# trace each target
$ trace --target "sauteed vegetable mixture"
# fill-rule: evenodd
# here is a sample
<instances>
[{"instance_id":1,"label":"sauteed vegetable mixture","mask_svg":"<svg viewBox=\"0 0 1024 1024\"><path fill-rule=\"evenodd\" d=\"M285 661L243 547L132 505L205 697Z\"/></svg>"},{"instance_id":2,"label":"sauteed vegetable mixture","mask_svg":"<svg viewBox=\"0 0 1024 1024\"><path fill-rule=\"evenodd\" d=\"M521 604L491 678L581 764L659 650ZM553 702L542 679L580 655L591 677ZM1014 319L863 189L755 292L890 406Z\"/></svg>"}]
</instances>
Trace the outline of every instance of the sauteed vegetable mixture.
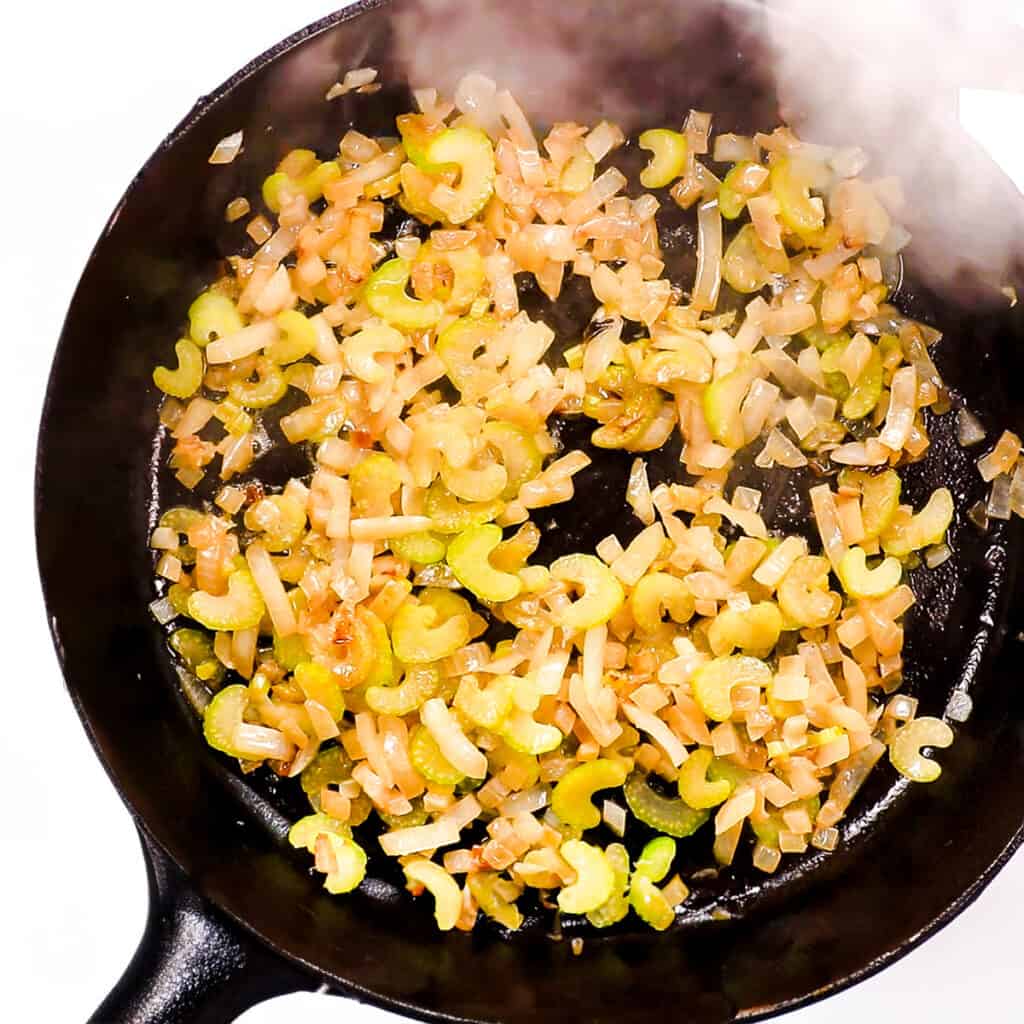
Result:
<instances>
[{"instance_id":1,"label":"sauteed vegetable mixture","mask_svg":"<svg viewBox=\"0 0 1024 1024\"><path fill-rule=\"evenodd\" d=\"M785 127L751 137L711 133L711 115L692 110L681 125L644 131L635 142L650 158L636 183L612 162L628 141L614 124L558 123L540 140L514 98L477 74L460 83L454 104L425 89L388 139L348 131L327 160L307 149L288 152L256 196L231 202L241 254L192 304L171 366L154 370L178 481L189 489L218 478L215 500L166 508L152 534L157 576L171 584L154 608L184 669L208 688L204 737L249 772L263 766L300 782L313 812L293 825L291 843L310 852L331 894L358 887L370 856L397 857L413 894L430 893L438 928L471 930L480 913L516 930L526 888L603 928L633 913L656 930L670 926L689 891L675 867L678 843L702 844L709 866L746 858L770 874L785 856L836 848L844 812L881 757L917 783L937 779L941 767L923 751L950 745L953 731L900 694L904 615L915 601L905 570L944 561L955 504L944 488L916 508L902 500L900 468L926 454L928 415L948 412L951 402L929 352L941 335L886 305L908 236L895 220L902 199L895 181L866 179L862 152L810 146ZM592 421L592 444L631 462L620 532L547 564L534 559L552 506L570 501L592 458L560 443L557 424L572 416ZM742 458L783 474L809 465L820 474L808 490L818 536L784 535L760 515L762 493L730 477ZM582 337L564 338L519 308L526 281L556 305L570 276L589 280L594 318ZM696 278L671 280L660 255L659 210L697 207ZM1007 434L982 465L1001 493L988 515L1024 497L1017 438ZM272 443L299 446L311 456L310 473L273 490L259 484L259 459ZM683 447L675 480L652 486L644 454L679 440ZM960 423L965 444L982 439L969 416Z\"/></svg>"}]
</instances>

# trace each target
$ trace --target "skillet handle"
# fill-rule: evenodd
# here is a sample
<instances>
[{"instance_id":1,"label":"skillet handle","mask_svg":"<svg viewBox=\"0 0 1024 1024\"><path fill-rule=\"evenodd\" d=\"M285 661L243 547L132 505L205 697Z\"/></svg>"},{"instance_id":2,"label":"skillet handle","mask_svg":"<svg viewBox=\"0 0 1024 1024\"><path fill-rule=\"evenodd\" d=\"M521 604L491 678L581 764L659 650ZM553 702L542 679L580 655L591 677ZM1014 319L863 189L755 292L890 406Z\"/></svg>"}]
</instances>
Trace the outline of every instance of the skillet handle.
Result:
<instances>
[{"instance_id":1,"label":"skillet handle","mask_svg":"<svg viewBox=\"0 0 1024 1024\"><path fill-rule=\"evenodd\" d=\"M89 1020L89 1024L228 1024L250 1007L272 997L298 991L326 991L317 978L282 959L250 937L195 892L184 875L140 827L139 833L145 856L150 892L150 909L144 933L134 957L117 984Z\"/></svg>"}]
</instances>

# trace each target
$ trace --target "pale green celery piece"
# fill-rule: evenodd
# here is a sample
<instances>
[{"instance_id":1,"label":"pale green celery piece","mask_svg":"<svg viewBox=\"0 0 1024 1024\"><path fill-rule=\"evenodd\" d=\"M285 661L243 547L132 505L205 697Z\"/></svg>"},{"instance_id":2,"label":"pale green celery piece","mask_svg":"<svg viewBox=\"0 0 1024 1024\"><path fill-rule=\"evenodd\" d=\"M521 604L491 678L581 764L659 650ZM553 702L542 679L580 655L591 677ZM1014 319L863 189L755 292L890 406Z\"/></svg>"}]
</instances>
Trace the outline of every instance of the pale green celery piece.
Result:
<instances>
[{"instance_id":1,"label":"pale green celery piece","mask_svg":"<svg viewBox=\"0 0 1024 1024\"><path fill-rule=\"evenodd\" d=\"M185 338L178 341L174 347L178 362L177 368L173 370L160 366L153 371L153 381L160 390L167 394L182 400L193 395L201 387L204 370L204 361L201 349L193 340Z\"/></svg>"},{"instance_id":2,"label":"pale green celery piece","mask_svg":"<svg viewBox=\"0 0 1024 1024\"><path fill-rule=\"evenodd\" d=\"M557 559L550 567L551 577L555 580L574 584L583 589L583 594L572 603L562 614L560 624L566 629L585 630L607 622L621 607L625 598L623 588L608 566L595 556L583 554L572 554Z\"/></svg>"},{"instance_id":3,"label":"pale green celery piece","mask_svg":"<svg viewBox=\"0 0 1024 1024\"><path fill-rule=\"evenodd\" d=\"M485 265L479 251L474 247L452 250L439 250L428 240L417 252L412 264L429 263L432 267L445 268L451 273L452 283L439 288L435 287L433 295L442 299L448 313L462 313L471 308L473 302L479 295L486 281Z\"/></svg>"},{"instance_id":4,"label":"pale green celery piece","mask_svg":"<svg viewBox=\"0 0 1024 1024\"><path fill-rule=\"evenodd\" d=\"M662 392L656 387L638 383L630 383L624 392L622 410L614 419L595 430L590 440L598 447L609 449L629 449L633 446L639 444L661 410L663 402Z\"/></svg>"},{"instance_id":5,"label":"pale green celery piece","mask_svg":"<svg viewBox=\"0 0 1024 1024\"><path fill-rule=\"evenodd\" d=\"M551 807L556 816L565 824L578 828L587 829L596 827L601 822L601 814L593 802L594 794L600 790L622 786L629 772L621 762L607 759L598 759L573 767L558 781L552 792Z\"/></svg>"},{"instance_id":6,"label":"pale green celery piece","mask_svg":"<svg viewBox=\"0 0 1024 1024\"><path fill-rule=\"evenodd\" d=\"M449 544L446 557L449 566L459 582L481 600L492 602L500 602L512 600L519 594L522 586L518 576L495 569L489 562L490 553L502 542L502 529L492 524L472 527L456 536Z\"/></svg>"},{"instance_id":7,"label":"pale green celery piece","mask_svg":"<svg viewBox=\"0 0 1024 1024\"><path fill-rule=\"evenodd\" d=\"M279 213L282 205L282 195L283 191L294 192L298 191L298 184L286 174L278 171L266 177L261 185L261 195L266 206L274 213Z\"/></svg>"},{"instance_id":8,"label":"pale green celery piece","mask_svg":"<svg viewBox=\"0 0 1024 1024\"><path fill-rule=\"evenodd\" d=\"M439 930L447 931L453 928L461 915L462 907L462 893L455 879L439 865L423 857L419 857L404 864L404 872L409 883L423 887L433 896L435 903L435 919Z\"/></svg>"},{"instance_id":9,"label":"pale green celery piece","mask_svg":"<svg viewBox=\"0 0 1024 1024\"><path fill-rule=\"evenodd\" d=\"M275 634L273 643L274 659L279 665L287 671L293 671L299 663L309 660L309 653L304 638L297 633L286 637L280 637Z\"/></svg>"},{"instance_id":10,"label":"pale green celery piece","mask_svg":"<svg viewBox=\"0 0 1024 1024\"><path fill-rule=\"evenodd\" d=\"M457 593L442 587L428 587L421 591L419 597L420 603L437 611L440 617L440 621L446 621L452 617L459 616L469 617L472 613L472 607L467 599Z\"/></svg>"},{"instance_id":11,"label":"pale green celery piece","mask_svg":"<svg viewBox=\"0 0 1024 1024\"><path fill-rule=\"evenodd\" d=\"M651 159L640 175L640 181L644 188L662 188L667 186L683 174L686 168L688 150L686 136L678 132L667 129L652 129L644 132L639 136L638 143L639 147L652 153Z\"/></svg>"},{"instance_id":12,"label":"pale green celery piece","mask_svg":"<svg viewBox=\"0 0 1024 1024\"><path fill-rule=\"evenodd\" d=\"M446 534L460 533L468 528L489 522L500 514L504 506L501 501L492 501L481 503L463 503L450 492L440 480L435 480L428 489L425 501L425 512L432 520L437 531Z\"/></svg>"},{"instance_id":13,"label":"pale green celery piece","mask_svg":"<svg viewBox=\"0 0 1024 1024\"><path fill-rule=\"evenodd\" d=\"M945 488L939 488L934 491L923 509L914 515L904 524L892 524L881 536L882 545L887 554L900 558L906 558L910 553L942 542L954 515L954 503L950 491Z\"/></svg>"},{"instance_id":14,"label":"pale green celery piece","mask_svg":"<svg viewBox=\"0 0 1024 1024\"><path fill-rule=\"evenodd\" d=\"M663 609L677 624L684 624L689 621L695 611L695 599L684 581L665 572L652 572L639 579L630 596L630 605L635 623L641 632L653 633L661 627Z\"/></svg>"},{"instance_id":15,"label":"pale green celery piece","mask_svg":"<svg viewBox=\"0 0 1024 1024\"><path fill-rule=\"evenodd\" d=\"M718 193L719 208L723 217L729 220L734 220L738 218L744 209L748 197L736 190L736 183L745 170L752 165L752 161L740 161L726 174Z\"/></svg>"},{"instance_id":16,"label":"pale green celery piece","mask_svg":"<svg viewBox=\"0 0 1024 1024\"><path fill-rule=\"evenodd\" d=\"M453 197L441 207L448 221L455 225L466 223L483 209L493 193L493 185L496 173L494 149L487 135L478 129L465 124L443 131L429 142L425 151L426 160L432 165L456 165L459 170L459 180L453 188Z\"/></svg>"},{"instance_id":17,"label":"pale green celery piece","mask_svg":"<svg viewBox=\"0 0 1024 1024\"><path fill-rule=\"evenodd\" d=\"M689 757L680 769L677 782L679 795L688 805L696 809L709 809L719 805L729 798L733 789L733 784L725 778L710 782L707 776L713 760L713 751L709 748L701 747L691 751Z\"/></svg>"},{"instance_id":18,"label":"pale green celery piece","mask_svg":"<svg viewBox=\"0 0 1024 1024\"><path fill-rule=\"evenodd\" d=\"M342 175L341 169L336 161L324 161L299 180L298 185L310 203L322 198L324 189L328 184L339 179Z\"/></svg>"},{"instance_id":19,"label":"pale green celery piece","mask_svg":"<svg viewBox=\"0 0 1024 1024\"><path fill-rule=\"evenodd\" d=\"M884 371L882 358L877 347L873 346L869 361L843 403L841 410L843 417L849 420L859 420L869 415L877 406L882 394Z\"/></svg>"},{"instance_id":20,"label":"pale green celery piece","mask_svg":"<svg viewBox=\"0 0 1024 1024\"><path fill-rule=\"evenodd\" d=\"M629 901L627 895L630 879L630 863L628 851L621 843L613 843L605 848L605 855L613 870L614 882L612 895L600 906L587 914L588 921L596 928L606 928L625 918L629 911Z\"/></svg>"},{"instance_id":21,"label":"pale green celery piece","mask_svg":"<svg viewBox=\"0 0 1024 1024\"><path fill-rule=\"evenodd\" d=\"M726 758L713 757L707 770L707 776L712 782L725 781L731 786L730 794L739 786L749 780L752 773Z\"/></svg>"},{"instance_id":22,"label":"pale green celery piece","mask_svg":"<svg viewBox=\"0 0 1024 1024\"><path fill-rule=\"evenodd\" d=\"M909 722L898 731L889 746L889 756L894 767L903 775L912 781L926 783L935 781L941 774L941 765L921 752L923 747L946 748L952 744L954 737L953 731L945 722L933 717L920 717Z\"/></svg>"},{"instance_id":23,"label":"pale green celery piece","mask_svg":"<svg viewBox=\"0 0 1024 1024\"><path fill-rule=\"evenodd\" d=\"M417 800L410 811L401 815L392 815L380 810L377 811L378 816L389 830L395 830L420 826L427 823L429 819L429 814L424 808L421 801Z\"/></svg>"},{"instance_id":24,"label":"pale green celery piece","mask_svg":"<svg viewBox=\"0 0 1024 1024\"><path fill-rule=\"evenodd\" d=\"M820 556L802 556L796 560L776 589L779 607L788 621L787 628L822 628L833 620L840 610L842 600L840 595L828 589L830 566L828 560Z\"/></svg>"},{"instance_id":25,"label":"pale green celery piece","mask_svg":"<svg viewBox=\"0 0 1024 1024\"><path fill-rule=\"evenodd\" d=\"M356 333L345 338L342 344L342 349L348 370L361 380L370 384L379 384L387 378L388 372L382 364L377 361L378 354L398 355L408 347L409 343L401 332L386 324L372 323L362 328Z\"/></svg>"},{"instance_id":26,"label":"pale green celery piece","mask_svg":"<svg viewBox=\"0 0 1024 1024\"><path fill-rule=\"evenodd\" d=\"M392 496L401 487L402 479L395 461L388 455L382 452L371 452L355 465L349 474L352 502L359 515L369 516L392 515Z\"/></svg>"},{"instance_id":27,"label":"pale green celery piece","mask_svg":"<svg viewBox=\"0 0 1024 1024\"><path fill-rule=\"evenodd\" d=\"M373 653L372 663L364 681L366 686L392 686L396 681L397 677L392 644L387 627L376 614L367 608L362 607L357 610L357 616L367 628Z\"/></svg>"},{"instance_id":28,"label":"pale green celery piece","mask_svg":"<svg viewBox=\"0 0 1024 1024\"><path fill-rule=\"evenodd\" d=\"M215 292L203 292L191 305L188 312L190 323L190 337L199 347L204 347L211 341L234 334L243 328L244 322L234 302L225 295Z\"/></svg>"},{"instance_id":29,"label":"pale green celery piece","mask_svg":"<svg viewBox=\"0 0 1024 1024\"><path fill-rule=\"evenodd\" d=\"M321 808L320 796L324 788L342 783L351 778L352 763L342 746L336 745L321 750L301 773L300 778L301 785L314 810L319 812Z\"/></svg>"},{"instance_id":30,"label":"pale green celery piece","mask_svg":"<svg viewBox=\"0 0 1024 1024\"><path fill-rule=\"evenodd\" d=\"M309 319L297 310L292 309L283 311L276 316L275 321L283 336L265 348L265 356L273 363L284 365L296 362L306 357L314 349L317 340L316 329Z\"/></svg>"},{"instance_id":31,"label":"pale green celery piece","mask_svg":"<svg viewBox=\"0 0 1024 1024\"><path fill-rule=\"evenodd\" d=\"M284 374L279 367L263 356L256 361L255 373L257 377L257 381L233 381L229 386L228 392L232 399L240 405L252 409L260 409L269 407L275 404L285 396L288 386Z\"/></svg>"},{"instance_id":32,"label":"pale green celery piece","mask_svg":"<svg viewBox=\"0 0 1024 1024\"><path fill-rule=\"evenodd\" d=\"M703 409L710 433L716 441L731 449L740 449L745 441L740 407L756 375L754 360L749 355L742 355L735 369L706 386L703 396Z\"/></svg>"},{"instance_id":33,"label":"pale green celery piece","mask_svg":"<svg viewBox=\"0 0 1024 1024\"><path fill-rule=\"evenodd\" d=\"M639 917L648 925L658 931L663 931L670 927L675 919L674 911L661 891L648 877L634 875L630 890L630 904Z\"/></svg>"},{"instance_id":34,"label":"pale green celery piece","mask_svg":"<svg viewBox=\"0 0 1024 1024\"><path fill-rule=\"evenodd\" d=\"M736 234L727 247L723 257L722 275L727 284L735 291L745 295L760 291L768 281L771 272L763 264L759 257L756 231L752 224L745 224Z\"/></svg>"},{"instance_id":35,"label":"pale green celery piece","mask_svg":"<svg viewBox=\"0 0 1024 1024\"><path fill-rule=\"evenodd\" d=\"M783 617L776 604L769 601L754 603L749 609L741 610L725 607L712 621L708 629L708 639L713 655L729 655L737 647L747 654L758 657L765 657L776 645L783 626Z\"/></svg>"},{"instance_id":36,"label":"pale green celery piece","mask_svg":"<svg viewBox=\"0 0 1024 1024\"><path fill-rule=\"evenodd\" d=\"M315 844L317 836L323 834L331 834L341 837L348 837L351 833L349 826L325 814L318 812L304 817L295 822L289 831L288 836L289 843L296 849L304 849L311 853L315 851Z\"/></svg>"},{"instance_id":37,"label":"pale green celery piece","mask_svg":"<svg viewBox=\"0 0 1024 1024\"><path fill-rule=\"evenodd\" d=\"M251 628L259 625L265 611L263 600L248 568L239 566L228 577L228 594L221 596L215 596L202 591L196 591L189 597L188 606L190 616L209 629L217 631L233 631Z\"/></svg>"},{"instance_id":38,"label":"pale green celery piece","mask_svg":"<svg viewBox=\"0 0 1024 1024\"><path fill-rule=\"evenodd\" d=\"M222 422L227 432L232 435L238 437L251 432L254 426L252 417L232 398L228 397L218 404L214 411L214 416Z\"/></svg>"},{"instance_id":39,"label":"pale green celery piece","mask_svg":"<svg viewBox=\"0 0 1024 1024\"><path fill-rule=\"evenodd\" d=\"M650 840L644 847L635 865L634 876L644 877L655 883L661 882L668 874L676 855L676 840L666 835L662 835Z\"/></svg>"},{"instance_id":40,"label":"pale green celery piece","mask_svg":"<svg viewBox=\"0 0 1024 1024\"><path fill-rule=\"evenodd\" d=\"M288 495L281 494L267 496L245 510L243 518L244 526L255 532L262 531L262 540L268 551L276 553L290 550L300 539L307 525L306 511L302 502Z\"/></svg>"},{"instance_id":41,"label":"pale green celery piece","mask_svg":"<svg viewBox=\"0 0 1024 1024\"><path fill-rule=\"evenodd\" d=\"M819 353L824 353L829 347L838 341L849 341L849 335L844 332L830 335L820 323L816 322L813 326L800 333L800 337L810 345L818 349Z\"/></svg>"},{"instance_id":42,"label":"pale green celery piece","mask_svg":"<svg viewBox=\"0 0 1024 1024\"><path fill-rule=\"evenodd\" d=\"M174 631L169 638L170 646L181 658L189 670L205 682L215 685L220 682L224 675L224 667L215 657L212 638L205 631L187 628L182 628Z\"/></svg>"},{"instance_id":43,"label":"pale green celery piece","mask_svg":"<svg viewBox=\"0 0 1024 1024\"><path fill-rule=\"evenodd\" d=\"M769 181L772 193L780 204L780 216L785 226L791 231L800 235L812 234L821 229L824 223L824 215L811 201L810 192L790 157L781 157L772 165Z\"/></svg>"},{"instance_id":44,"label":"pale green celery piece","mask_svg":"<svg viewBox=\"0 0 1024 1024\"><path fill-rule=\"evenodd\" d=\"M433 164L427 159L427 149L431 142L446 130L443 124L428 122L422 114L402 114L395 119L402 141L403 148L408 159L421 170L429 174L438 174L444 171L446 167Z\"/></svg>"},{"instance_id":45,"label":"pale green celery piece","mask_svg":"<svg viewBox=\"0 0 1024 1024\"><path fill-rule=\"evenodd\" d=\"M573 914L584 914L597 910L613 895L615 884L615 875L612 865L601 849L578 839L567 839L562 844L559 851L562 857L578 873L576 882L559 890L557 901L562 912Z\"/></svg>"},{"instance_id":46,"label":"pale green celery piece","mask_svg":"<svg viewBox=\"0 0 1024 1024\"><path fill-rule=\"evenodd\" d=\"M353 891L364 880L366 872L367 856L363 848L350 837L338 835L332 832L321 832L317 838L324 837L330 845L337 868L327 874L324 883L324 888L333 895L339 895Z\"/></svg>"},{"instance_id":47,"label":"pale green celery piece","mask_svg":"<svg viewBox=\"0 0 1024 1024\"><path fill-rule=\"evenodd\" d=\"M530 755L539 755L558 749L564 738L559 729L554 726L537 722L531 713L519 710L510 714L502 725L501 734L506 743L516 751Z\"/></svg>"},{"instance_id":48,"label":"pale green celery piece","mask_svg":"<svg viewBox=\"0 0 1024 1024\"><path fill-rule=\"evenodd\" d=\"M180 583L174 583L169 587L166 595L172 607L178 615L186 616L189 615L188 604L189 597L195 592L193 588Z\"/></svg>"},{"instance_id":49,"label":"pale green celery piece","mask_svg":"<svg viewBox=\"0 0 1024 1024\"><path fill-rule=\"evenodd\" d=\"M427 532L392 538L388 542L392 552L398 557L418 566L434 564L443 560L447 550L447 544L442 538Z\"/></svg>"},{"instance_id":50,"label":"pale green celery piece","mask_svg":"<svg viewBox=\"0 0 1024 1024\"><path fill-rule=\"evenodd\" d=\"M511 675L501 675L490 681L485 689L481 689L478 678L474 675L466 675L461 678L454 699L455 706L478 727L492 731L498 730L512 709L514 690L519 678Z\"/></svg>"},{"instance_id":51,"label":"pale green celery piece","mask_svg":"<svg viewBox=\"0 0 1024 1024\"><path fill-rule=\"evenodd\" d=\"M337 678L328 668L316 662L304 661L295 667L293 679L307 698L321 704L331 715L336 722L342 718L345 710L345 702Z\"/></svg>"},{"instance_id":52,"label":"pale green celery piece","mask_svg":"<svg viewBox=\"0 0 1024 1024\"><path fill-rule=\"evenodd\" d=\"M435 662L454 653L469 642L469 624L465 615L454 615L438 625L439 615L436 609L427 605L406 603L397 610L391 623L391 639L397 659L405 665L423 665L430 662Z\"/></svg>"},{"instance_id":53,"label":"pale green celery piece","mask_svg":"<svg viewBox=\"0 0 1024 1024\"><path fill-rule=\"evenodd\" d=\"M705 809L693 809L684 800L663 797L653 791L643 773L635 772L626 780L623 791L629 809L637 819L652 828L667 835L684 838L692 834L708 820L709 812Z\"/></svg>"},{"instance_id":54,"label":"pale green celery piece","mask_svg":"<svg viewBox=\"0 0 1024 1024\"><path fill-rule=\"evenodd\" d=\"M394 686L368 686L365 693L366 702L370 709L380 715L389 715L400 717L410 714L438 693L440 682L438 670L432 665L415 665L408 668L401 683Z\"/></svg>"},{"instance_id":55,"label":"pale green celery piece","mask_svg":"<svg viewBox=\"0 0 1024 1024\"><path fill-rule=\"evenodd\" d=\"M657 351L647 354L637 372L637 378L641 383L670 388L681 380L697 383L708 383L712 377L712 358L710 352L703 344L690 338L680 337L672 350Z\"/></svg>"},{"instance_id":56,"label":"pale green celery piece","mask_svg":"<svg viewBox=\"0 0 1024 1024\"><path fill-rule=\"evenodd\" d=\"M397 258L385 262L371 275L364 288L364 298L371 311L387 323L402 330L423 331L435 326L444 314L444 304L433 300L420 301L407 294L406 287L410 274L410 262Z\"/></svg>"},{"instance_id":57,"label":"pale green celery piece","mask_svg":"<svg viewBox=\"0 0 1024 1024\"><path fill-rule=\"evenodd\" d=\"M848 549L840 564L838 574L848 596L858 599L880 597L897 587L902 576L902 566L899 560L891 556L887 557L873 569L867 568L867 556L863 548L855 546Z\"/></svg>"},{"instance_id":58,"label":"pale green celery piece","mask_svg":"<svg viewBox=\"0 0 1024 1024\"><path fill-rule=\"evenodd\" d=\"M564 192L575 195L586 191L594 181L596 169L596 165L591 155L585 149L570 158L563 169L559 183L560 189Z\"/></svg>"},{"instance_id":59,"label":"pale green celery piece","mask_svg":"<svg viewBox=\"0 0 1024 1024\"><path fill-rule=\"evenodd\" d=\"M464 779L465 775L452 765L444 756L430 732L423 725L418 725L412 731L409 742L409 755L412 766L426 781L445 786L455 786Z\"/></svg>"},{"instance_id":60,"label":"pale green celery piece","mask_svg":"<svg viewBox=\"0 0 1024 1024\"><path fill-rule=\"evenodd\" d=\"M160 516L159 526L176 530L180 534L185 534L194 526L204 519L205 515L200 510L183 506L177 506L168 509Z\"/></svg>"},{"instance_id":61,"label":"pale green celery piece","mask_svg":"<svg viewBox=\"0 0 1024 1024\"><path fill-rule=\"evenodd\" d=\"M506 899L496 890L495 883L501 880L495 872L475 872L468 876L467 881L470 891L482 912L509 930L516 930L522 925L522 915L516 905Z\"/></svg>"},{"instance_id":62,"label":"pale green celery piece","mask_svg":"<svg viewBox=\"0 0 1024 1024\"><path fill-rule=\"evenodd\" d=\"M751 827L756 837L763 845L778 849L779 832L787 829L781 811L774 810L764 816L750 819ZM788 809L805 809L813 823L820 808L820 798L816 795L791 805Z\"/></svg>"},{"instance_id":63,"label":"pale green celery piece","mask_svg":"<svg viewBox=\"0 0 1024 1024\"><path fill-rule=\"evenodd\" d=\"M526 521L512 537L502 541L491 555L491 564L505 572L518 572L524 568L529 558L538 549L540 538L540 531L532 521ZM530 567L546 573L546 567Z\"/></svg>"},{"instance_id":64,"label":"pale green celery piece","mask_svg":"<svg viewBox=\"0 0 1024 1024\"><path fill-rule=\"evenodd\" d=\"M732 715L731 691L734 686L747 685L768 686L773 676L768 665L759 659L743 655L713 658L698 668L691 679L691 689L695 700L707 716L717 722L727 721Z\"/></svg>"},{"instance_id":65,"label":"pale green celery piece","mask_svg":"<svg viewBox=\"0 0 1024 1024\"><path fill-rule=\"evenodd\" d=\"M486 315L477 319L466 316L454 321L440 333L435 348L436 353L443 362L449 379L463 395L472 398L483 394L497 386L502 379L495 368L479 365L475 355L501 328L501 323L494 316Z\"/></svg>"},{"instance_id":66,"label":"pale green celery piece","mask_svg":"<svg viewBox=\"0 0 1024 1024\"><path fill-rule=\"evenodd\" d=\"M497 463L490 463L477 468L468 466L464 467L453 467L443 460L440 471L440 476L448 490L458 498L471 502L484 502L497 499L505 490L508 478L505 467Z\"/></svg>"},{"instance_id":67,"label":"pale green celery piece","mask_svg":"<svg viewBox=\"0 0 1024 1024\"><path fill-rule=\"evenodd\" d=\"M877 475L855 470L843 470L839 477L839 485L859 488L862 496L862 517L866 539L876 538L890 526L898 509L902 486L901 477L893 470L887 470Z\"/></svg>"},{"instance_id":68,"label":"pale green celery piece","mask_svg":"<svg viewBox=\"0 0 1024 1024\"><path fill-rule=\"evenodd\" d=\"M850 336L844 333L837 336L836 340L826 347L821 356L820 363L826 386L833 397L844 402L851 395L851 388L847 378L840 368L841 364L841 358L851 342Z\"/></svg>"},{"instance_id":69,"label":"pale green celery piece","mask_svg":"<svg viewBox=\"0 0 1024 1024\"><path fill-rule=\"evenodd\" d=\"M213 748L234 757L242 757L233 746L234 731L242 723L244 711L248 704L247 687L242 685L231 685L219 691L205 708L203 730L206 741Z\"/></svg>"}]
</instances>

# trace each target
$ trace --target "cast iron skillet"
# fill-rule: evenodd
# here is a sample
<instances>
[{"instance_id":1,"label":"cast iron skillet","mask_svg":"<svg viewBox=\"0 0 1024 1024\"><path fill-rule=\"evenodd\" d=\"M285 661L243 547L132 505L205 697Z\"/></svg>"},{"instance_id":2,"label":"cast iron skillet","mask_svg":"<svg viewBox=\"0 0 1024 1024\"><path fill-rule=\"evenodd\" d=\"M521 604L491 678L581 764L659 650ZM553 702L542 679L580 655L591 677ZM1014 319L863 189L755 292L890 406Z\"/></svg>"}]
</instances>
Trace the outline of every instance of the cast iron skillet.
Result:
<instances>
[{"instance_id":1,"label":"cast iron skillet","mask_svg":"<svg viewBox=\"0 0 1024 1024\"><path fill-rule=\"evenodd\" d=\"M736 868L699 885L674 931L662 936L623 925L613 934L595 935L567 920L561 932L586 936L582 956L547 936L552 919L538 914L523 933L510 938L483 924L473 935L437 933L426 904L414 905L390 866L371 861L371 877L352 898L331 898L283 838L290 818L302 812L292 790L259 775L245 779L203 743L148 603L154 598L147 533L156 503L181 498L168 483L150 373L181 329L182 311L242 235L222 219L226 201L237 194L258 195L258 180L285 150L314 141L329 152L353 117L364 131L382 133L410 102L392 60L388 5L363 0L288 39L202 101L162 145L128 189L93 252L75 296L54 362L41 428L36 497L39 558L54 639L70 692L96 749L140 827L154 896L149 922L136 958L92 1020L108 1022L223 1022L274 993L323 987L429 1020L646 1022L670 1010L695 1024L761 1019L848 986L902 955L970 904L1021 841L1024 818L1022 698L1013 649L1023 626L1013 531L999 525L982 536L959 515L952 532L956 558L914 580L920 599L909 630L907 684L927 713L941 714L954 688L972 693L975 711L943 758L943 778L933 786L908 789L884 763L858 798L836 854L800 857L771 879L754 872L743 854ZM660 17L643 49L607 71L633 87L648 124L673 123L691 105L715 111L720 130L775 124L777 111L751 35L728 20L718 4L695 25ZM945 376L992 429L1020 420L1020 390L1024 323L1003 304L960 305L906 286L902 302L948 333L938 357ZM544 536L547 554L586 544L630 522L621 499L628 460L603 455ZM953 488L961 510L983 495L973 458L956 446L950 417L935 426L930 458L909 472L908 495L917 502L940 482ZM322 95L341 69L366 64L381 67L385 91L328 105ZM692 220L680 214L664 228L670 267L682 283L692 279ZM805 526L799 481L763 480L777 526ZM527 293L526 300L571 342L591 312L583 300L555 313ZM211 170L206 159L217 139L243 127L246 152L231 166ZM302 459L269 455L259 472L281 478L307 471ZM679 472L674 452L655 460L657 474ZM600 5L607 17L634 16L629 4ZM600 95L576 115L583 121L600 114ZM706 840L686 845L696 865L706 854ZM94 572L79 568L83 544ZM97 345L107 361L97 376Z\"/></svg>"}]
</instances>

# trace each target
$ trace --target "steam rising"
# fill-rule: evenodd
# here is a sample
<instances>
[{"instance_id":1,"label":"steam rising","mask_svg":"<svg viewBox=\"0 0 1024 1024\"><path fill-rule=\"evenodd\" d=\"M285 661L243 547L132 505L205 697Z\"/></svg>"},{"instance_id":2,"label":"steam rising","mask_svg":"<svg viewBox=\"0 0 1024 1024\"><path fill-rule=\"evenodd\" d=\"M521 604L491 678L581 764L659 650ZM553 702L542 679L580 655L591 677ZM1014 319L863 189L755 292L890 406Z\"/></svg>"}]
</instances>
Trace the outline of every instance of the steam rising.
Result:
<instances>
[{"instance_id":1,"label":"steam rising","mask_svg":"<svg viewBox=\"0 0 1024 1024\"><path fill-rule=\"evenodd\" d=\"M460 76L471 69L487 74L516 95L532 119L541 123L609 117L631 132L667 119L680 125L690 104L721 114L731 95L756 94L760 80L773 88L779 102L757 112L758 122L745 127L769 130L783 118L806 140L839 146L862 145L871 156L867 179L896 174L904 181L907 203L899 218L915 236L910 258L916 273L928 275L933 285L948 287L983 278L996 285L1006 280L1019 254L1020 195L958 125L958 90L962 85L1024 90L1024 71L1019 62L1022 27L1014 20L1012 0L865 0L827 4L819 0L766 0L767 14L757 3L680 0L561 2L555 0L410 0L400 5L395 27L399 61L413 86L436 86L450 96ZM744 68L741 85L736 86L736 66Z\"/></svg>"}]
</instances>

